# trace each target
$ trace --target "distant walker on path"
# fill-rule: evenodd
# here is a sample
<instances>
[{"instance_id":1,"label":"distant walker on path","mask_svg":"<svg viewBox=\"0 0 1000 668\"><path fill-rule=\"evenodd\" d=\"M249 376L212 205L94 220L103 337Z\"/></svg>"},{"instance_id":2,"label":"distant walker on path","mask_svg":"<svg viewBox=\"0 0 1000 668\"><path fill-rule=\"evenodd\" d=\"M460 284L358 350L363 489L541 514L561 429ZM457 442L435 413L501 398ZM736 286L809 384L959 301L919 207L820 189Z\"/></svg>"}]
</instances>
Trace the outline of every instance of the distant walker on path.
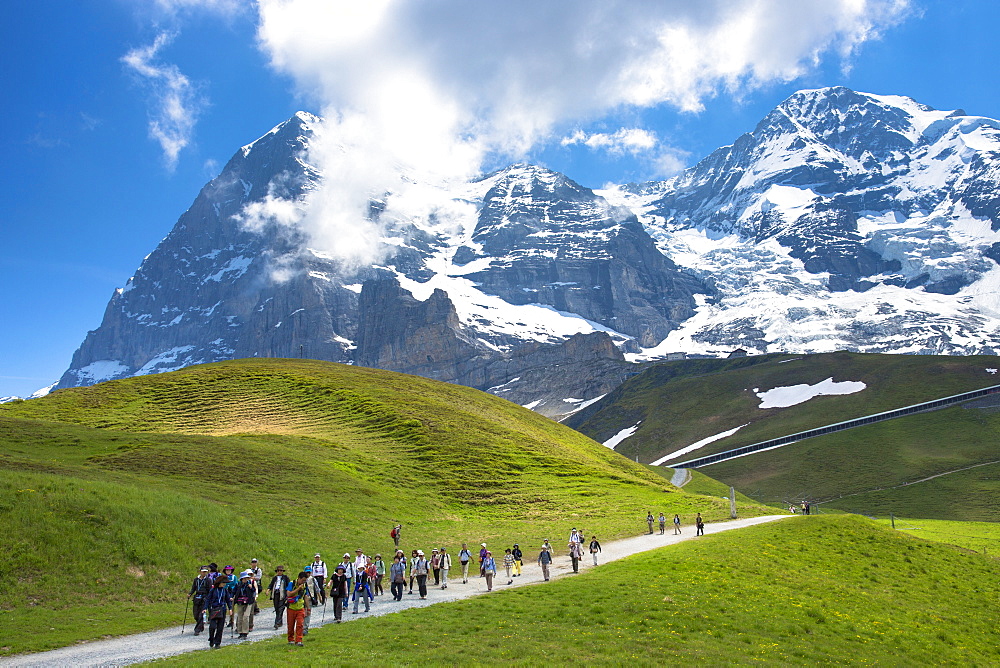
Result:
<instances>
[{"instance_id":1,"label":"distant walker on path","mask_svg":"<svg viewBox=\"0 0 1000 668\"><path fill-rule=\"evenodd\" d=\"M651 535L654 533L654 528L653 530L655 520L653 515L650 510L650 512L648 512L646 520L648 525L648 534Z\"/></svg>"}]
</instances>

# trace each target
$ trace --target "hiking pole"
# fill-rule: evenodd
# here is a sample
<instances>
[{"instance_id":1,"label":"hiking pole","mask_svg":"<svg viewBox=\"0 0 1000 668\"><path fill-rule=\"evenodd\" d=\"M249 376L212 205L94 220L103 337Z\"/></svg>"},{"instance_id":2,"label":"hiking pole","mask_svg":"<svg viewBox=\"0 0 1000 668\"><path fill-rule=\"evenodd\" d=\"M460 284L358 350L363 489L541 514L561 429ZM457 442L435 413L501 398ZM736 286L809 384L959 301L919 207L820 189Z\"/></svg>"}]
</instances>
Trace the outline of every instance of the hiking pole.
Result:
<instances>
[{"instance_id":1,"label":"hiking pole","mask_svg":"<svg viewBox=\"0 0 1000 668\"><path fill-rule=\"evenodd\" d=\"M186 627L186 619L188 606L188 602L190 602L190 598L185 601L184 617L183 618L181 635L183 635Z\"/></svg>"}]
</instances>

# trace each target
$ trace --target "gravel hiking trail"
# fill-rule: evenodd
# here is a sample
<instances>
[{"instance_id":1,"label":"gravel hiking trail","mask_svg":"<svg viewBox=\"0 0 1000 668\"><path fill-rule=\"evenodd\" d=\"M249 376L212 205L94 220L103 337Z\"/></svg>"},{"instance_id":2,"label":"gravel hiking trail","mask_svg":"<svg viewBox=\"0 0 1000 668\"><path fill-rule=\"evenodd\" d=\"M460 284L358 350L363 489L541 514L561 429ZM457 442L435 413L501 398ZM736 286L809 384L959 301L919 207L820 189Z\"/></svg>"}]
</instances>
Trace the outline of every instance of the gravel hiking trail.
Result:
<instances>
[{"instance_id":1,"label":"gravel hiking trail","mask_svg":"<svg viewBox=\"0 0 1000 668\"><path fill-rule=\"evenodd\" d=\"M50 651L19 655L0 659L0 667L13 666L123 666L196 651L208 651L207 632L197 637L193 636L193 621L189 620L182 636L180 626L139 634L79 644ZM468 584L462 585L460 567L452 567L448 589L443 590L430 585L427 600L420 600L417 594L409 595L405 593L402 601L395 603L387 593L371 603L371 612L355 615L345 609L344 622L364 617L390 614L401 610L487 594L485 580L479 577L474 566ZM656 526L654 533L603 543L598 558L599 566L638 553L696 538L694 525L682 526L682 535L673 535L673 524L668 524L665 534L660 535ZM543 583L541 569L534 560L541 545L521 545L525 554L524 573L507 586L502 566L494 580L494 592L513 587ZM264 608L256 618L256 628L246 640L232 640L228 628L224 634L223 646L257 641L285 634L285 628L274 630L272 608ZM574 575L566 548L569 532L565 535L548 537L556 555L549 572L553 579ZM793 515L772 515L705 524L705 535L788 518ZM579 565L582 572L596 567L587 549L589 535L584 542L585 554ZM311 630L319 627L324 616L322 606L312 612ZM325 617L325 625L333 622L332 604L328 602ZM453 553L454 565L458 564L457 553ZM637 518L637 525L645 524L642 518ZM502 555L502 546L493 551Z\"/></svg>"}]
</instances>

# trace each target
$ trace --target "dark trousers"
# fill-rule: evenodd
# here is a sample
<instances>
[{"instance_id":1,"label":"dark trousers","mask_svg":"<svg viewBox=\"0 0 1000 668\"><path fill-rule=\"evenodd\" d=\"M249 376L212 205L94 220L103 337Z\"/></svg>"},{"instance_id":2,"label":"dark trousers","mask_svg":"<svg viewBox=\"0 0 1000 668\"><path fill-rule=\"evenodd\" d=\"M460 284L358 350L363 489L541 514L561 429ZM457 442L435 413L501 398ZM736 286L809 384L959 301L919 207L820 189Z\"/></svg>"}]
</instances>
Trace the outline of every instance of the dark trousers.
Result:
<instances>
[{"instance_id":1,"label":"dark trousers","mask_svg":"<svg viewBox=\"0 0 1000 668\"><path fill-rule=\"evenodd\" d=\"M573 570L574 572L578 572L579 559L575 556L571 556Z\"/></svg>"},{"instance_id":2,"label":"dark trousers","mask_svg":"<svg viewBox=\"0 0 1000 668\"><path fill-rule=\"evenodd\" d=\"M427 593L427 575L416 575L419 592L420 597L426 597Z\"/></svg>"},{"instance_id":3,"label":"dark trousers","mask_svg":"<svg viewBox=\"0 0 1000 668\"><path fill-rule=\"evenodd\" d=\"M324 584L325 576L313 576L317 584L319 592L319 604L322 605L325 603L326 595L324 588Z\"/></svg>"},{"instance_id":4,"label":"dark trousers","mask_svg":"<svg viewBox=\"0 0 1000 668\"><path fill-rule=\"evenodd\" d=\"M217 645L221 645L221 642L226 621L226 617L225 612L217 618L209 620L209 636L210 646Z\"/></svg>"},{"instance_id":5,"label":"dark trousers","mask_svg":"<svg viewBox=\"0 0 1000 668\"><path fill-rule=\"evenodd\" d=\"M195 599L193 602L193 612L195 620L195 626L194 633L199 634L204 631L203 613L205 609L205 603L203 599Z\"/></svg>"},{"instance_id":6,"label":"dark trousers","mask_svg":"<svg viewBox=\"0 0 1000 668\"><path fill-rule=\"evenodd\" d=\"M280 628L284 623L283 615L286 605L287 599L283 598L279 595L275 595L273 598L273 603L275 615L275 628Z\"/></svg>"},{"instance_id":7,"label":"dark trousers","mask_svg":"<svg viewBox=\"0 0 1000 668\"><path fill-rule=\"evenodd\" d=\"M332 593L331 596L334 601L334 616L335 620L341 620L343 612L344 606L344 602L346 601L346 597L334 596Z\"/></svg>"},{"instance_id":8,"label":"dark trousers","mask_svg":"<svg viewBox=\"0 0 1000 668\"><path fill-rule=\"evenodd\" d=\"M433 569L434 579L434 584L439 586L440 582L440 568L435 568Z\"/></svg>"},{"instance_id":9,"label":"dark trousers","mask_svg":"<svg viewBox=\"0 0 1000 668\"><path fill-rule=\"evenodd\" d=\"M402 600L405 583L403 582L391 582L390 587L391 593L394 599L398 601Z\"/></svg>"},{"instance_id":10,"label":"dark trousers","mask_svg":"<svg viewBox=\"0 0 1000 668\"><path fill-rule=\"evenodd\" d=\"M382 586L383 575L376 575L373 585L373 591L375 595L381 595L385 593Z\"/></svg>"}]
</instances>

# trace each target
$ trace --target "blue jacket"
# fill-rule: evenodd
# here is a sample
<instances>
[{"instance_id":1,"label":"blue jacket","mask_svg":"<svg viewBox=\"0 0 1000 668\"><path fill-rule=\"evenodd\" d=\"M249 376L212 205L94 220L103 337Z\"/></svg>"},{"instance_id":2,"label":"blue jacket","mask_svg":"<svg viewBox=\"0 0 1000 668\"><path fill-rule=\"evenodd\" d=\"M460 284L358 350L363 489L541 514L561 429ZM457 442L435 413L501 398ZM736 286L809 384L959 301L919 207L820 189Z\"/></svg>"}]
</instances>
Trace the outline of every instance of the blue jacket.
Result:
<instances>
[{"instance_id":1,"label":"blue jacket","mask_svg":"<svg viewBox=\"0 0 1000 668\"><path fill-rule=\"evenodd\" d=\"M233 609L232 598L226 587L219 588L215 586L208 594L205 600L205 605L207 609L222 608Z\"/></svg>"}]
</instances>

